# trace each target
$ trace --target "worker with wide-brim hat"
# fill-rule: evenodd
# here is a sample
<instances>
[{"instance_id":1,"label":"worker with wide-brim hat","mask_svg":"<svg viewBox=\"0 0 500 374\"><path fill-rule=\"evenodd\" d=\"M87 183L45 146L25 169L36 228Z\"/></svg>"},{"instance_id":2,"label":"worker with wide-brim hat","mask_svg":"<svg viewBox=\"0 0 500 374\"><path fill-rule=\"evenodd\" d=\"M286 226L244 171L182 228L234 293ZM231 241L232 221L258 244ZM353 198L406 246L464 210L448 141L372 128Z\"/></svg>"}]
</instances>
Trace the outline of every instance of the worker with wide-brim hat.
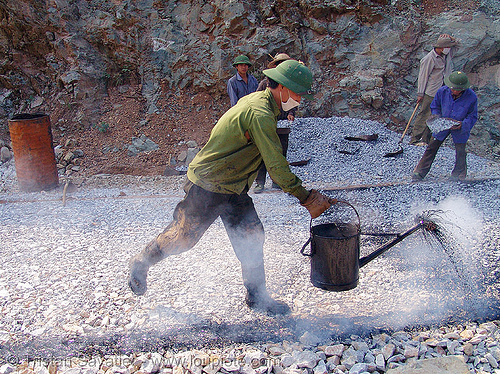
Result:
<instances>
[{"instance_id":1,"label":"worker with wide-brim hat","mask_svg":"<svg viewBox=\"0 0 500 374\"><path fill-rule=\"evenodd\" d=\"M312 74L305 65L293 60L288 60L276 67L264 71L271 81L267 90L252 93L243 97L220 118L212 130L208 141L189 165L184 199L175 207L172 221L163 232L147 245L145 249L131 260L128 284L135 294L142 295L147 291L147 276L149 267L172 255L179 254L193 247L217 218L221 218L241 267L243 282L246 292L245 302L249 308L271 315L290 313L288 305L271 297L267 291L263 257L264 229L248 191L254 180L261 162L265 163L272 178L279 184L283 191L296 197L309 212L311 218L316 218L335 202L316 190L307 190L300 179L291 172L289 165L282 153L277 133L277 116L281 108L300 105L301 95L309 92L312 84ZM225 269L227 273L238 269Z\"/></svg>"},{"instance_id":2,"label":"worker with wide-brim hat","mask_svg":"<svg viewBox=\"0 0 500 374\"><path fill-rule=\"evenodd\" d=\"M469 88L470 88L471 85L467 75L460 71L456 71L458 72L454 72L449 76L444 78L444 82L446 86L447 86L452 90L459 91L463 91Z\"/></svg>"},{"instance_id":3,"label":"worker with wide-brim hat","mask_svg":"<svg viewBox=\"0 0 500 374\"><path fill-rule=\"evenodd\" d=\"M275 68L267 69L263 71L264 75L285 87L300 97L313 98L313 94L311 90L312 80L312 72L306 67L304 63L294 60L287 60L280 64ZM286 110L290 107L287 106L282 109Z\"/></svg>"},{"instance_id":4,"label":"worker with wide-brim hat","mask_svg":"<svg viewBox=\"0 0 500 374\"><path fill-rule=\"evenodd\" d=\"M249 59L248 56L244 55L238 55L234 60L232 66L235 67L240 64L244 64L251 68L252 64Z\"/></svg>"},{"instance_id":5,"label":"worker with wide-brim hat","mask_svg":"<svg viewBox=\"0 0 500 374\"><path fill-rule=\"evenodd\" d=\"M431 133L426 123L431 114L430 105L437 91L444 84L444 78L450 75L453 71L453 58L461 43L454 37L448 34L441 34L437 39L433 46L432 50L420 60L417 91L417 105L420 107L414 123L411 135L410 144L415 145L427 145L431 137Z\"/></svg>"}]
</instances>

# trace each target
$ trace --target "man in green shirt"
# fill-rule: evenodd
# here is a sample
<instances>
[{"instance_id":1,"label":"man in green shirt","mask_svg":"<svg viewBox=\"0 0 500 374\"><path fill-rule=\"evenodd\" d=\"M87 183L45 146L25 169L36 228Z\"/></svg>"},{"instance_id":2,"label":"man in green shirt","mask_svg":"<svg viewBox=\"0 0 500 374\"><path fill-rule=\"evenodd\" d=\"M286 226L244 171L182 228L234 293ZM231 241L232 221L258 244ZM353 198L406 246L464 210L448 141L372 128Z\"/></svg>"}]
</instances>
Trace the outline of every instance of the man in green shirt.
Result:
<instances>
[{"instance_id":1,"label":"man in green shirt","mask_svg":"<svg viewBox=\"0 0 500 374\"><path fill-rule=\"evenodd\" d=\"M315 190L308 191L302 185L301 180L292 173L282 152L279 138L276 132L280 109L287 111L297 106L312 86L312 74L304 64L294 60L287 60L275 68L262 71L270 81L268 89L244 96L222 116L212 130L209 140L189 165L187 176L188 180L184 188L186 196L175 208L172 221L165 230L131 261L129 285L135 294L141 295L146 292L147 284L146 280L149 267L170 255L181 253L193 247L212 223L220 216L227 232L235 253L241 264L244 285L247 289L246 302L249 307L270 314L287 314L290 310L287 305L271 298L266 289L263 256L264 230L248 192L258 172L260 166L263 161L271 177L284 191L295 196L315 219L335 202Z\"/></svg>"}]
</instances>

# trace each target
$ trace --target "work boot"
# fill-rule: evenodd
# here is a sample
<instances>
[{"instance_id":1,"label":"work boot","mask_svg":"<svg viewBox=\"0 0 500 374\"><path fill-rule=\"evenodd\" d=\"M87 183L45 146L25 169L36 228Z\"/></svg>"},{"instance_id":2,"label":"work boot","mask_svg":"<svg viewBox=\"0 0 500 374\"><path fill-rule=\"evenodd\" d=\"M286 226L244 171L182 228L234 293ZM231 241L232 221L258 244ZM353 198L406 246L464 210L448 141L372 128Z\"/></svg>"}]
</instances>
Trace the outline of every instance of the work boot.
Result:
<instances>
[{"instance_id":1,"label":"work boot","mask_svg":"<svg viewBox=\"0 0 500 374\"><path fill-rule=\"evenodd\" d=\"M270 297L267 291L261 292L251 292L247 290L245 301L248 307L257 311L263 312L269 315L282 315L289 314L291 310L289 306L285 303L280 301L275 300Z\"/></svg>"},{"instance_id":2,"label":"work boot","mask_svg":"<svg viewBox=\"0 0 500 374\"><path fill-rule=\"evenodd\" d=\"M147 289L147 275L149 266L145 264L141 261L135 258L131 260L130 269L130 273L129 277L128 284L132 291L134 293L139 296L144 295Z\"/></svg>"},{"instance_id":3,"label":"work boot","mask_svg":"<svg viewBox=\"0 0 500 374\"><path fill-rule=\"evenodd\" d=\"M264 188L264 185L260 183L256 183L256 185L253 190L254 192L254 193L258 194L262 192L263 192Z\"/></svg>"}]
</instances>

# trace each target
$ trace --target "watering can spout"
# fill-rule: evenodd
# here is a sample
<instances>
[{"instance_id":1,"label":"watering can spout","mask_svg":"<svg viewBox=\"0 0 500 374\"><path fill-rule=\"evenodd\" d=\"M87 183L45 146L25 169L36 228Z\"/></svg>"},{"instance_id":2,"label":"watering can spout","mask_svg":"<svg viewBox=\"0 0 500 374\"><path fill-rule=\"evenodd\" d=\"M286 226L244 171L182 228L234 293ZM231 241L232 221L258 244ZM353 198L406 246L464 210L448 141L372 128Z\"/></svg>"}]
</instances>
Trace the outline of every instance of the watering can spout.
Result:
<instances>
[{"instance_id":1,"label":"watering can spout","mask_svg":"<svg viewBox=\"0 0 500 374\"><path fill-rule=\"evenodd\" d=\"M311 218L310 237L301 250L302 255L311 257L311 282L317 287L329 291L344 291L352 289L357 286L359 275L359 269L391 248L421 228L426 230L435 232L439 231L436 224L424 215L417 217L416 224L404 233L393 233L363 234L375 236L393 236L394 238L368 255L360 258L359 238L361 234L359 215L354 207L346 202L340 201L352 207L358 218L358 224L333 222L312 226ZM311 249L308 254L305 250L310 243Z\"/></svg>"},{"instance_id":2,"label":"watering can spout","mask_svg":"<svg viewBox=\"0 0 500 374\"><path fill-rule=\"evenodd\" d=\"M414 226L405 232L397 235L394 239L378 248L370 254L364 257L360 258L359 263L360 268L364 266L371 261L379 256L398 243L421 228L426 227L426 222L420 221Z\"/></svg>"}]
</instances>

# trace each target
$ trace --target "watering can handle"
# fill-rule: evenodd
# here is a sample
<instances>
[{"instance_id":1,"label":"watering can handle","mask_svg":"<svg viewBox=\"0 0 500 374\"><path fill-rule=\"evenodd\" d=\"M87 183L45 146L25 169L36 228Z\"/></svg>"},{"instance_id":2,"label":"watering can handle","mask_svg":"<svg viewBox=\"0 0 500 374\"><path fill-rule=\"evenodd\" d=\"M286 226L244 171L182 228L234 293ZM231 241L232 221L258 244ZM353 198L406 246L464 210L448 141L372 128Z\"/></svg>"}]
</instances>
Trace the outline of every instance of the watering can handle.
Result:
<instances>
[{"instance_id":1,"label":"watering can handle","mask_svg":"<svg viewBox=\"0 0 500 374\"><path fill-rule=\"evenodd\" d=\"M302 255L310 257L313 255L312 249L310 253L306 253L305 250L307 246L312 240L312 236L311 235L303 246L300 252Z\"/></svg>"},{"instance_id":2,"label":"watering can handle","mask_svg":"<svg viewBox=\"0 0 500 374\"><path fill-rule=\"evenodd\" d=\"M312 222L313 218L311 218L310 223L310 236L306 242L303 246L300 252L302 255L306 256L311 257L314 255L314 251L311 245L311 252L306 254L305 250L308 244L312 243ZM358 233L360 230L360 217L357 211L354 207L353 205L346 201L340 200L333 200L332 198L332 202L335 201L331 206L335 205L337 203L342 203L347 205L351 207L354 211L355 212L358 219Z\"/></svg>"},{"instance_id":3,"label":"watering can handle","mask_svg":"<svg viewBox=\"0 0 500 374\"><path fill-rule=\"evenodd\" d=\"M339 203L345 204L351 207L354 211L357 217L358 221L358 231L360 231L360 226L361 226L359 213L357 211L353 205L346 201L342 200L331 199L331 207ZM312 222L313 218L311 218L310 223L310 232L312 228Z\"/></svg>"}]
</instances>

